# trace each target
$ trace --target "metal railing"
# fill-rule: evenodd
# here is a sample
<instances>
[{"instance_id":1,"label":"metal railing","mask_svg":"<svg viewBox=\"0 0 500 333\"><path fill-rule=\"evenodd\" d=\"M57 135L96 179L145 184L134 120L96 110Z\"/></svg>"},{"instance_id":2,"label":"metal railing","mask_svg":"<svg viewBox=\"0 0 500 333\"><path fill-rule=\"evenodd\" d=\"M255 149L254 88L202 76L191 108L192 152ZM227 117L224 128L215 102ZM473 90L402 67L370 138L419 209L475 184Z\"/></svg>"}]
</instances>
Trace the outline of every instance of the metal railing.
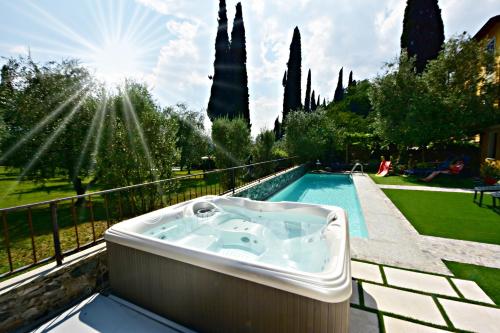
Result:
<instances>
[{"instance_id":1,"label":"metal railing","mask_svg":"<svg viewBox=\"0 0 500 333\"><path fill-rule=\"evenodd\" d=\"M355 163L350 172L349 173L350 176L352 176L352 175L358 166L359 168L360 166L361 173L364 174L363 165L364 164L359 163Z\"/></svg>"},{"instance_id":2,"label":"metal railing","mask_svg":"<svg viewBox=\"0 0 500 333\"><path fill-rule=\"evenodd\" d=\"M55 260L57 265L61 265L65 257L93 246L103 241L104 231L115 223L133 217L164 207L206 195L221 195L234 192L239 188L294 166L296 158L286 158L223 169L210 171L107 190L12 207L0 209L0 215L3 227L0 238L0 279L24 271L38 265Z\"/></svg>"}]
</instances>

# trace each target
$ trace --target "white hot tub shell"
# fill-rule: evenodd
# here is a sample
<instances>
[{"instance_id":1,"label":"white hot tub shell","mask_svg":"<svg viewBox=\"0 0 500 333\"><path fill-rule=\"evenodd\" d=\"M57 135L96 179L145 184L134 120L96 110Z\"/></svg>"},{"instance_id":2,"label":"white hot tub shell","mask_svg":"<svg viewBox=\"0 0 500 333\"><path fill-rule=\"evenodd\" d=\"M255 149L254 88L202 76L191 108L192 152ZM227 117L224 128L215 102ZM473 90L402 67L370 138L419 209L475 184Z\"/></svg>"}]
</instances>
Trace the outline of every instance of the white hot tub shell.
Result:
<instances>
[{"instance_id":1,"label":"white hot tub shell","mask_svg":"<svg viewBox=\"0 0 500 333\"><path fill-rule=\"evenodd\" d=\"M111 291L119 296L188 327L203 332L348 332L351 283L348 222L345 211L339 207L314 205L291 202L261 202L242 198L207 196L155 211L112 226L105 234L109 257Z\"/></svg>"}]
</instances>

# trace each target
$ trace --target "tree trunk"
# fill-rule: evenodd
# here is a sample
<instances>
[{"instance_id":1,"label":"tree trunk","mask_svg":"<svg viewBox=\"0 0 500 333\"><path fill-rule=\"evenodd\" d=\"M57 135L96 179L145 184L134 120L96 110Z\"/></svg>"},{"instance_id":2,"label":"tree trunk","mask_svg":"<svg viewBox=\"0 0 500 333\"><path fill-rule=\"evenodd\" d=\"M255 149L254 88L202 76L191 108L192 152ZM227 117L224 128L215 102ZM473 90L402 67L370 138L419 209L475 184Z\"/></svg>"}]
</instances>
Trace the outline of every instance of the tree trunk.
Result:
<instances>
[{"instance_id":1,"label":"tree trunk","mask_svg":"<svg viewBox=\"0 0 500 333\"><path fill-rule=\"evenodd\" d=\"M73 184L74 190L75 190L77 195L82 195L86 193L87 187L83 185L81 178L77 177L75 177L72 182ZM80 206L85 202L85 198L78 198L75 204L75 206Z\"/></svg>"}]
</instances>

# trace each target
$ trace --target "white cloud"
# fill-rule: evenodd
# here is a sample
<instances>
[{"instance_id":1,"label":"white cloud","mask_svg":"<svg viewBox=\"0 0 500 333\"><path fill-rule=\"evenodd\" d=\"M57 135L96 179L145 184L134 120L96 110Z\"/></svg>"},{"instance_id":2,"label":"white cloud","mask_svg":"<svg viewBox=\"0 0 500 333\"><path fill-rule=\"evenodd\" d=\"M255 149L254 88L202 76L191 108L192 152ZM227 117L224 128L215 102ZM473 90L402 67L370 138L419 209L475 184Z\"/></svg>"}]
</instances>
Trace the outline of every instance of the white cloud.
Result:
<instances>
[{"instance_id":1,"label":"white cloud","mask_svg":"<svg viewBox=\"0 0 500 333\"><path fill-rule=\"evenodd\" d=\"M173 11L174 11L176 7L175 4L177 3L176 1L168 0L136 0L137 2L158 12L162 14L169 14Z\"/></svg>"},{"instance_id":2,"label":"white cloud","mask_svg":"<svg viewBox=\"0 0 500 333\"><path fill-rule=\"evenodd\" d=\"M179 38L177 39L187 39L191 40L195 37L198 30L198 26L189 22L185 21L181 22L174 20L170 20L172 21L167 22L167 29L173 34Z\"/></svg>"},{"instance_id":3,"label":"white cloud","mask_svg":"<svg viewBox=\"0 0 500 333\"><path fill-rule=\"evenodd\" d=\"M372 78L379 72L384 64L398 55L403 16L406 0L371 1L367 0L312 0L242 0L247 42L251 116L254 136L263 127L272 128L275 117L281 113L283 93L281 81L289 54L289 48L294 27L300 27L302 42L302 71L303 95L305 90L307 70L312 68L312 87L323 97L331 99L337 82L339 69L344 66L344 84L346 84L349 71L353 70L355 79ZM169 105L183 99L194 107L206 107L211 83L206 77L213 72L214 43L217 26L218 1L135 0L142 4L175 18L167 23L167 28L172 37L162 48L154 71L158 90ZM500 12L500 3L496 0L481 0L481 6L469 0L439 0L447 36L467 30L473 35L494 13ZM229 20L229 35L237 0L226 0Z\"/></svg>"},{"instance_id":4,"label":"white cloud","mask_svg":"<svg viewBox=\"0 0 500 333\"><path fill-rule=\"evenodd\" d=\"M167 22L166 26L171 36L166 45L162 46L155 66L152 72L148 79L148 83L153 86L154 90L159 96L161 101L169 105L181 102L185 102L192 107L197 108L205 104L204 100L209 91L210 83L206 75L209 71L209 64L204 62L201 55L200 44L200 25L185 21L179 21L174 19Z\"/></svg>"},{"instance_id":5,"label":"white cloud","mask_svg":"<svg viewBox=\"0 0 500 333\"><path fill-rule=\"evenodd\" d=\"M15 54L19 54L24 55L28 54L29 50L30 49L26 46L22 45L14 45L8 49L8 52Z\"/></svg>"},{"instance_id":6,"label":"white cloud","mask_svg":"<svg viewBox=\"0 0 500 333\"><path fill-rule=\"evenodd\" d=\"M274 126L274 122L277 116L281 117L282 105L282 101L273 97L266 97L262 96L264 97L255 98L250 101L250 108L253 112L251 115L252 131L252 135L255 136L263 129L272 129Z\"/></svg>"},{"instance_id":7,"label":"white cloud","mask_svg":"<svg viewBox=\"0 0 500 333\"><path fill-rule=\"evenodd\" d=\"M396 2L393 1L375 15L375 24L376 34L378 38L378 49L384 54L389 50L397 49L399 45L399 39L402 29L402 20L406 3L402 1Z\"/></svg>"}]
</instances>

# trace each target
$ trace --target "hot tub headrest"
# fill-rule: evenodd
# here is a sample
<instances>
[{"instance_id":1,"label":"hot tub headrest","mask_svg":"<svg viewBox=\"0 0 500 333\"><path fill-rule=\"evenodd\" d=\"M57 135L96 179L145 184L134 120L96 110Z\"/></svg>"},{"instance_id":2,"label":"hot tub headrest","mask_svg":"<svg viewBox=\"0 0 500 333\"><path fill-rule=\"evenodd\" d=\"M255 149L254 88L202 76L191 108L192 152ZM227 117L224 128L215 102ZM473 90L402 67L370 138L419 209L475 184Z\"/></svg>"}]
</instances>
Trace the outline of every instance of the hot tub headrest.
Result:
<instances>
[{"instance_id":1,"label":"hot tub headrest","mask_svg":"<svg viewBox=\"0 0 500 333\"><path fill-rule=\"evenodd\" d=\"M195 216L199 218L207 218L212 216L216 213L220 211L220 210L214 203L206 201L199 201L192 204L191 209L191 213Z\"/></svg>"}]
</instances>

